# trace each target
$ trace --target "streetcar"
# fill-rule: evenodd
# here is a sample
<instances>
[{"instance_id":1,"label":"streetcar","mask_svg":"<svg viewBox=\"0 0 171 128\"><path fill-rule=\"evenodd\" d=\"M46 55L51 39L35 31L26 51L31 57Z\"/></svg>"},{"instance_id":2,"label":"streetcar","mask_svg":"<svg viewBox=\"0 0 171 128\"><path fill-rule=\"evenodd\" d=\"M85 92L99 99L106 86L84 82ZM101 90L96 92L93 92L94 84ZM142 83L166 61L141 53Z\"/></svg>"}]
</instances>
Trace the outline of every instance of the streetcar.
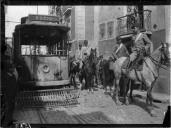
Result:
<instances>
[{"instance_id":1,"label":"streetcar","mask_svg":"<svg viewBox=\"0 0 171 128\"><path fill-rule=\"evenodd\" d=\"M70 28L66 26L59 23L59 18L55 16L41 15L29 15L26 17L21 18L21 24L17 25L13 34L13 47L14 45L13 53L14 63L16 64L17 70L19 74L19 83L21 88L33 88L37 87L46 88L48 87L68 85L70 82L68 74L68 32Z\"/></svg>"}]
</instances>

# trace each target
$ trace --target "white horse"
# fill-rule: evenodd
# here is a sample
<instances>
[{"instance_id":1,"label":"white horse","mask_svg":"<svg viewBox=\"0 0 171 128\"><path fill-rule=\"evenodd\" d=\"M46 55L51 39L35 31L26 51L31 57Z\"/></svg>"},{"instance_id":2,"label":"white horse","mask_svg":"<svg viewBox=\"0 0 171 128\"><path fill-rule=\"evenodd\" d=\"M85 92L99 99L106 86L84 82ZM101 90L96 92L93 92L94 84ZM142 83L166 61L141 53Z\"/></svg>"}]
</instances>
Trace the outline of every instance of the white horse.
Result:
<instances>
[{"instance_id":1,"label":"white horse","mask_svg":"<svg viewBox=\"0 0 171 128\"><path fill-rule=\"evenodd\" d=\"M166 43L162 43L160 47L155 50L151 55L152 56L145 57L143 63L143 68L141 71L137 71L134 69L133 69L129 71L127 69L123 69L122 66L124 62L127 58L128 57L122 57L115 61L115 63L113 63L113 69L115 76L115 89L116 93L115 94L116 104L121 104L118 98L119 84L120 79L123 74L127 76L130 80L138 81L143 83L146 85L147 89L147 93L146 104L149 104L150 101L150 106L152 106L152 100L153 100L151 92L152 92L152 87L153 89L154 84L159 76L159 69L160 69L162 64L167 64L165 63L169 62L168 51L168 44ZM125 100L128 101L128 99L125 94Z\"/></svg>"}]
</instances>

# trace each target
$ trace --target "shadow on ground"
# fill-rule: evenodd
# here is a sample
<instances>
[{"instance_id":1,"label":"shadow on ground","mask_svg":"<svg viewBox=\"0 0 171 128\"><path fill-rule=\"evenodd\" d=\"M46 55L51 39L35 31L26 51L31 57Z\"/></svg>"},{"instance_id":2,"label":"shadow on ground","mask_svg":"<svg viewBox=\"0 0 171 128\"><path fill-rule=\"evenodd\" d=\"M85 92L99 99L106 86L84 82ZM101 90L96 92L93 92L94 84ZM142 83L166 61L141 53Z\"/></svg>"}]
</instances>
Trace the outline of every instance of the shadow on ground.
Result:
<instances>
[{"instance_id":1,"label":"shadow on ground","mask_svg":"<svg viewBox=\"0 0 171 128\"><path fill-rule=\"evenodd\" d=\"M129 102L131 105L136 105L140 107L145 111L149 113L151 116L151 110L157 108L155 109L159 109L160 108L153 103L155 102L152 103L152 107L149 106L151 105L147 105L145 100L144 99L140 99L140 98L134 96L133 99L134 99L132 103L130 99Z\"/></svg>"},{"instance_id":2,"label":"shadow on ground","mask_svg":"<svg viewBox=\"0 0 171 128\"><path fill-rule=\"evenodd\" d=\"M14 116L16 120L21 123L22 122L33 124L115 124L117 123L113 121L108 118L104 113L100 112L100 111L83 114L74 114L74 112L70 112L73 114L69 114L65 111L54 110L48 111L44 109L28 109L26 110L19 110L15 112Z\"/></svg>"}]
</instances>

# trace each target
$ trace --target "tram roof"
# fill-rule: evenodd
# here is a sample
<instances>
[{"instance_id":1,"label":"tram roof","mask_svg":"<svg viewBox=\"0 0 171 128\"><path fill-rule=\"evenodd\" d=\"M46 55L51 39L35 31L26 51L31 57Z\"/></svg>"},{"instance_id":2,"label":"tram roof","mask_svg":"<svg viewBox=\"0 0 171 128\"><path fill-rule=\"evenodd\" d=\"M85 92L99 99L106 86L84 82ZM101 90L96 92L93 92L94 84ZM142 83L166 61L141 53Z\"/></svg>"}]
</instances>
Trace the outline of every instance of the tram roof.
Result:
<instances>
[{"instance_id":1,"label":"tram roof","mask_svg":"<svg viewBox=\"0 0 171 128\"><path fill-rule=\"evenodd\" d=\"M70 28L66 26L61 24L49 23L38 23L34 22L36 23L23 24L17 25L16 24L15 31L22 30L33 29L33 30L37 28L47 28L48 26L48 29L56 29L60 30L64 32L68 32L70 29Z\"/></svg>"},{"instance_id":2,"label":"tram roof","mask_svg":"<svg viewBox=\"0 0 171 128\"><path fill-rule=\"evenodd\" d=\"M16 26L15 29L15 33L17 33L16 36L17 37L21 39L20 42L20 44L27 45L29 44L30 45L33 43L34 45L34 42L30 42L32 40L39 40L37 41L41 44L47 44L45 43L50 42L52 43L59 40L66 38L65 36L70 29L69 27L60 24L48 23L30 23L28 24L21 24ZM18 35L19 33L20 30L21 32L19 37Z\"/></svg>"}]
</instances>

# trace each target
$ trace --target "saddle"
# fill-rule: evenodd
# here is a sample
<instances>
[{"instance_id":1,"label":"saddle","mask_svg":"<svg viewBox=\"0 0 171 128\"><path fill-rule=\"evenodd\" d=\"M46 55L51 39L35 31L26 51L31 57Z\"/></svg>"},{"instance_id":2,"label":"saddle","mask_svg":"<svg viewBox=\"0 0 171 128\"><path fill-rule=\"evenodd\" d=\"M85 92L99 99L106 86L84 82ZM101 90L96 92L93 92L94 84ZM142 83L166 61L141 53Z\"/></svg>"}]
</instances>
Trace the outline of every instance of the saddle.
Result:
<instances>
[{"instance_id":1,"label":"saddle","mask_svg":"<svg viewBox=\"0 0 171 128\"><path fill-rule=\"evenodd\" d=\"M130 66L130 58L127 58L123 63L122 67L123 69L127 69L129 66L129 64L131 69L135 69L137 71L142 71L143 67L143 62L144 58L139 58L132 62Z\"/></svg>"}]
</instances>

